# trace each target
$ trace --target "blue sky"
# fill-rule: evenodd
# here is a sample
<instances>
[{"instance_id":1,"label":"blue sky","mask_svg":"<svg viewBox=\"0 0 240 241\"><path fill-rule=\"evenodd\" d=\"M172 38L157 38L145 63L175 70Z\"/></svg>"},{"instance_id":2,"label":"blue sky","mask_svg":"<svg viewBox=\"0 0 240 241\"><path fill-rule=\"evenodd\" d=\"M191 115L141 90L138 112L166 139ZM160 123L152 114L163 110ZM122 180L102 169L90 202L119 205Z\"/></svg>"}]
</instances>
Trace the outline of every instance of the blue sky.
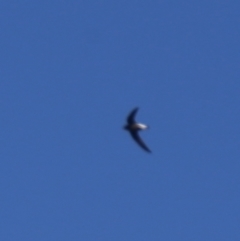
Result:
<instances>
[{"instance_id":1,"label":"blue sky","mask_svg":"<svg viewBox=\"0 0 240 241\"><path fill-rule=\"evenodd\" d=\"M122 1L46 1L14 0L0 2L0 71L1 75L0 88L1 121L0 136L0 239L5 241L76 240L92 241L101 240L173 241L240 240L239 224L240 220L240 174L240 133L239 129L240 117L240 30L239 1L138 1L134 0ZM140 149L122 128L128 113L136 106L141 107L136 119L151 126L141 135L153 153L149 154Z\"/></svg>"}]
</instances>

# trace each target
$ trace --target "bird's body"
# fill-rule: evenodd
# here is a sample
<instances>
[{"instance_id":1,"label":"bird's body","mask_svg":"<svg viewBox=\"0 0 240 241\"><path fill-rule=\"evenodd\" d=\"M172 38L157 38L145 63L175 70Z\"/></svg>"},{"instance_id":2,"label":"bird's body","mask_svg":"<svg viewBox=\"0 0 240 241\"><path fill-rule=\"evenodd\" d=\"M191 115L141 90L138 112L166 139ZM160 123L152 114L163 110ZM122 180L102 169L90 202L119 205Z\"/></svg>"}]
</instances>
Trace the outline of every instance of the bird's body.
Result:
<instances>
[{"instance_id":1,"label":"bird's body","mask_svg":"<svg viewBox=\"0 0 240 241\"><path fill-rule=\"evenodd\" d=\"M146 125L141 123L137 123L135 120L135 116L138 110L138 108L136 108L132 110L127 118L127 125L124 126L124 129L128 131L130 131L129 132L133 138L145 151L150 152L151 152L150 150L142 140L139 136L138 131L147 129L149 127Z\"/></svg>"},{"instance_id":2,"label":"bird's body","mask_svg":"<svg viewBox=\"0 0 240 241\"><path fill-rule=\"evenodd\" d=\"M126 128L128 130L144 130L148 128L148 126L144 124L140 123L134 123L130 125L127 125Z\"/></svg>"}]
</instances>

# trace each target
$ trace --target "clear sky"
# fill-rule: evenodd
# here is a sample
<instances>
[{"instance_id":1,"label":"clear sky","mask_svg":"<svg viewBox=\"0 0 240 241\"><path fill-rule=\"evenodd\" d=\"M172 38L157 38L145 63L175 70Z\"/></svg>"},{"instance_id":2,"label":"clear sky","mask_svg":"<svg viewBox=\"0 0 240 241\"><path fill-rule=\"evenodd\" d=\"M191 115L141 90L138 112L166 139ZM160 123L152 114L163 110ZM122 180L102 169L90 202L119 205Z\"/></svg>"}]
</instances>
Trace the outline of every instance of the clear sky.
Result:
<instances>
[{"instance_id":1,"label":"clear sky","mask_svg":"<svg viewBox=\"0 0 240 241\"><path fill-rule=\"evenodd\" d=\"M113 1L45 0L41 1L25 0L0 1L0 105L1 111L0 126L0 240L5 241L99 241L206 241L210 240L225 241L240 240L240 62L240 2L236 0L167 1L135 0ZM129 112L137 105L140 109L136 119L149 125L150 129L140 134L153 153L144 152L122 128Z\"/></svg>"}]
</instances>

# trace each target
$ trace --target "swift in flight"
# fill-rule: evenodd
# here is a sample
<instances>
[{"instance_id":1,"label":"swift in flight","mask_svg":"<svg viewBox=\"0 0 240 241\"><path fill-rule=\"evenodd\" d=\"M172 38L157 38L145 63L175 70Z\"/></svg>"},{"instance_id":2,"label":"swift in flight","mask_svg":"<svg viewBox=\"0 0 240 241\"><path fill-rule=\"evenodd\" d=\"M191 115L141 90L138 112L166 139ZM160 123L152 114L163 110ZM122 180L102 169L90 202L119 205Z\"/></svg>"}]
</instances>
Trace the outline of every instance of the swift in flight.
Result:
<instances>
[{"instance_id":1,"label":"swift in flight","mask_svg":"<svg viewBox=\"0 0 240 241\"><path fill-rule=\"evenodd\" d=\"M127 123L124 127L125 130L129 131L129 132L132 137L138 144L138 145L146 151L150 153L151 153L151 151L142 140L139 135L139 131L142 130L144 130L148 128L148 126L144 124L136 122L135 119L136 113L137 113L139 108L134 108L130 113L127 118Z\"/></svg>"}]
</instances>

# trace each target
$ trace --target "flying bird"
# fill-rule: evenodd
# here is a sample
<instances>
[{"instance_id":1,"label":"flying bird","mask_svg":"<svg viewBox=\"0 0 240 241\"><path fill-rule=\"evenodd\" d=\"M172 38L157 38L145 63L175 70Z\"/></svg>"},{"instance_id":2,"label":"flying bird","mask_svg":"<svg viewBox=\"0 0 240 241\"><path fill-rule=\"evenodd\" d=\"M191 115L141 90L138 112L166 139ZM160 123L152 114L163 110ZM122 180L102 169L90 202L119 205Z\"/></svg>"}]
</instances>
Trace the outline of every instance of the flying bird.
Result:
<instances>
[{"instance_id":1,"label":"flying bird","mask_svg":"<svg viewBox=\"0 0 240 241\"><path fill-rule=\"evenodd\" d=\"M139 135L139 131L142 130L144 130L148 128L148 126L144 124L136 122L135 119L135 117L137 113L139 108L137 107L138 108L134 108L130 113L127 118L127 123L124 127L125 130L129 131L129 132L132 137L140 146L142 148L146 151L150 153L151 151L142 140Z\"/></svg>"}]
</instances>

